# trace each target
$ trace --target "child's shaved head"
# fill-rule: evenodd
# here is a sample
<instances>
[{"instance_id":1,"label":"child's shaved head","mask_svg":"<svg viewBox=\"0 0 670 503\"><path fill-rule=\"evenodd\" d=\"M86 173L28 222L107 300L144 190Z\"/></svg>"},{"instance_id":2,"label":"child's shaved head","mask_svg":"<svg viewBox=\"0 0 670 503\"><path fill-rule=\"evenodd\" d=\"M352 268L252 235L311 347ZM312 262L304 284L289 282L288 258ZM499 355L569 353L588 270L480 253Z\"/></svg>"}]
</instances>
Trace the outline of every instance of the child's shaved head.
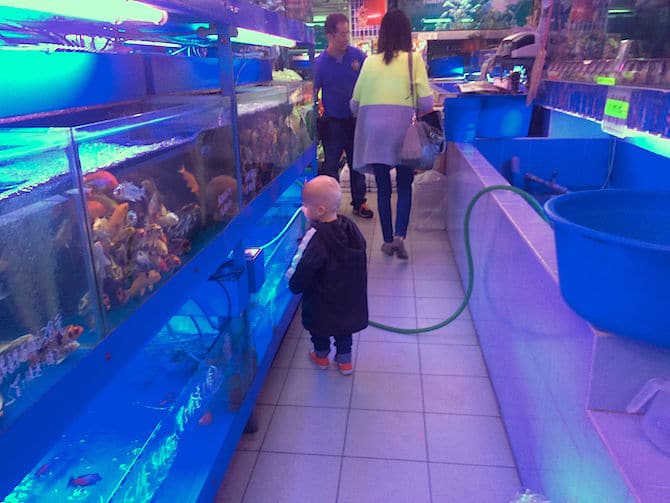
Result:
<instances>
[{"instance_id":1,"label":"child's shaved head","mask_svg":"<svg viewBox=\"0 0 670 503\"><path fill-rule=\"evenodd\" d=\"M302 192L303 205L316 207L317 208L322 206L326 215L336 214L340 206L341 200L341 189L337 180L332 177L325 175L319 175L304 185Z\"/></svg>"}]
</instances>

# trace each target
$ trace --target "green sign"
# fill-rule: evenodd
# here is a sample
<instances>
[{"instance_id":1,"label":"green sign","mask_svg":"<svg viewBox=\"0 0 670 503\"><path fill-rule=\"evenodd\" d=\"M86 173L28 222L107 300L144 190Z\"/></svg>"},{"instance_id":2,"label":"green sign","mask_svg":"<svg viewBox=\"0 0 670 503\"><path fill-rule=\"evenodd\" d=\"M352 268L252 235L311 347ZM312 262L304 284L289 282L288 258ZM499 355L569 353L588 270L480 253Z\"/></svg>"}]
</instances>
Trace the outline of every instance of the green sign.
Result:
<instances>
[{"instance_id":1,"label":"green sign","mask_svg":"<svg viewBox=\"0 0 670 503\"><path fill-rule=\"evenodd\" d=\"M619 119L627 119L629 110L630 104L626 101L615 99L607 99L605 106L604 115L612 117Z\"/></svg>"},{"instance_id":2,"label":"green sign","mask_svg":"<svg viewBox=\"0 0 670 503\"><path fill-rule=\"evenodd\" d=\"M602 85L606 85L611 86L616 85L616 79L613 77L609 77L599 76L595 78L596 83Z\"/></svg>"}]
</instances>

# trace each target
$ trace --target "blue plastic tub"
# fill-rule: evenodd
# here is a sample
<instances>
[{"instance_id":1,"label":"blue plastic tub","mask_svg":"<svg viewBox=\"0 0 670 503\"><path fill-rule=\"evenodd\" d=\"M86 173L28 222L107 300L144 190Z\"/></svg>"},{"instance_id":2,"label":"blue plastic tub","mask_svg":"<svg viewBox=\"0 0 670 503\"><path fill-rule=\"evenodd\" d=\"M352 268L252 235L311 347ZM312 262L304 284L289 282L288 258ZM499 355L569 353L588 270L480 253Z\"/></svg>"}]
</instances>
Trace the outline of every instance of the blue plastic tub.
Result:
<instances>
[{"instance_id":1,"label":"blue plastic tub","mask_svg":"<svg viewBox=\"0 0 670 503\"><path fill-rule=\"evenodd\" d=\"M526 95L487 95L482 97L481 109L477 125L476 136L480 138L500 138L523 137L528 136L531 118L532 107L526 105Z\"/></svg>"},{"instance_id":2,"label":"blue plastic tub","mask_svg":"<svg viewBox=\"0 0 670 503\"><path fill-rule=\"evenodd\" d=\"M472 142L475 138L481 105L480 97L476 96L464 96L462 97L446 98L444 101L444 130L446 140L457 142Z\"/></svg>"},{"instance_id":3,"label":"blue plastic tub","mask_svg":"<svg viewBox=\"0 0 670 503\"><path fill-rule=\"evenodd\" d=\"M632 190L600 190L576 192L556 197L545 204L545 211L554 224L560 285L563 297L574 310L598 329L664 346L670 346L670 326L668 312L670 308L670 192Z\"/></svg>"}]
</instances>

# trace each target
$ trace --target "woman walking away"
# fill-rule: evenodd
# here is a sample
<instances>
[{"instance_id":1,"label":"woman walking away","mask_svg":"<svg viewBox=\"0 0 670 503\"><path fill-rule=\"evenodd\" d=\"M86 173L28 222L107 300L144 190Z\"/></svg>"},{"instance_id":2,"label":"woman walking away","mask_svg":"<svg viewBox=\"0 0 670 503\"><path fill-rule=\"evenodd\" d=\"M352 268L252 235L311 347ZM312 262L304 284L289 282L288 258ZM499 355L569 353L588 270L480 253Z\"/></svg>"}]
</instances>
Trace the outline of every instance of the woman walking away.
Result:
<instances>
[{"instance_id":1,"label":"woman walking away","mask_svg":"<svg viewBox=\"0 0 670 503\"><path fill-rule=\"evenodd\" d=\"M411 122L415 107L410 94L409 59L411 55L417 104L420 115L432 111L433 100L424 63L420 55L412 52L411 23L403 11L394 9L387 12L382 20L378 40L378 54L368 57L363 64L351 101L352 112L357 116L354 144L354 157L353 168L358 171L374 173L378 191L378 210L384 241L382 252L390 256L395 254L402 259L407 259L408 255L404 245L411 207L413 172L409 167L400 164L400 153L405 133ZM397 173L397 198L395 235L391 215L391 186L390 171L394 165Z\"/></svg>"}]
</instances>

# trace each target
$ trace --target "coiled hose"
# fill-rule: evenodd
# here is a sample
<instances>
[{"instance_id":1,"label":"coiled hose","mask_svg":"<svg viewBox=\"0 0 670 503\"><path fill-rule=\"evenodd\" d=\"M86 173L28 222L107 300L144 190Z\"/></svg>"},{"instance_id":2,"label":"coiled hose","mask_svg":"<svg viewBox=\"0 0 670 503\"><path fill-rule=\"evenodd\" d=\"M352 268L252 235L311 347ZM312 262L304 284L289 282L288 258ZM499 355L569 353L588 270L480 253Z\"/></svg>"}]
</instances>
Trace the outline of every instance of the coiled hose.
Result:
<instances>
[{"instance_id":1,"label":"coiled hose","mask_svg":"<svg viewBox=\"0 0 670 503\"><path fill-rule=\"evenodd\" d=\"M518 194L525 199L538 214L548 223L550 222L539 203L528 193L518 188L506 185L493 185L481 190L472 198L467 207L464 219L464 236L465 248L468 265L468 280L467 287L464 298L461 304L453 314L443 321L431 326L413 329L403 328L390 326L370 320L369 325L386 331L403 334L420 334L436 330L445 326L452 322L464 311L468 304L472 293L474 278L474 273L469 231L470 219L473 208L477 201L487 193L497 190L511 191Z\"/></svg>"}]
</instances>

